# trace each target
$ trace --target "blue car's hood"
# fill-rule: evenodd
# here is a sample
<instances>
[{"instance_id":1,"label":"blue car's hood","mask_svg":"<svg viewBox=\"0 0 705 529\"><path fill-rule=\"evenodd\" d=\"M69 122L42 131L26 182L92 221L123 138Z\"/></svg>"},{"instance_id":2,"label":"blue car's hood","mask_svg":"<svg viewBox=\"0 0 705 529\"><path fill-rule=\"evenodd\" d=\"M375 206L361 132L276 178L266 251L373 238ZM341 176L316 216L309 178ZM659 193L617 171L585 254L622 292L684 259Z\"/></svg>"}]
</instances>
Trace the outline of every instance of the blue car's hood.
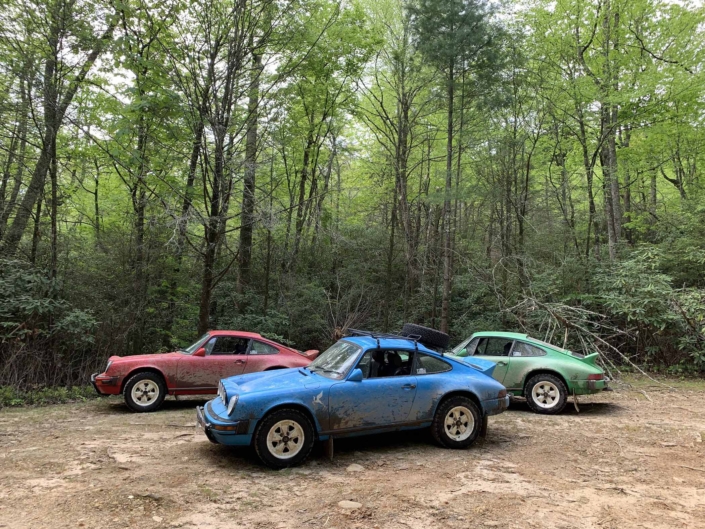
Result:
<instances>
[{"instance_id":1,"label":"blue car's hood","mask_svg":"<svg viewBox=\"0 0 705 529\"><path fill-rule=\"evenodd\" d=\"M305 369L301 368L292 368L277 370L253 373L231 377L222 381L227 391L239 394L269 391L281 391L290 392L298 389L316 387L328 380ZM335 382L330 379L329 382Z\"/></svg>"},{"instance_id":2,"label":"blue car's hood","mask_svg":"<svg viewBox=\"0 0 705 529\"><path fill-rule=\"evenodd\" d=\"M486 375L491 377L494 370L496 366L495 362L478 357L471 356L465 357L460 357L454 356L454 360L455 359L465 364L470 366Z\"/></svg>"}]
</instances>

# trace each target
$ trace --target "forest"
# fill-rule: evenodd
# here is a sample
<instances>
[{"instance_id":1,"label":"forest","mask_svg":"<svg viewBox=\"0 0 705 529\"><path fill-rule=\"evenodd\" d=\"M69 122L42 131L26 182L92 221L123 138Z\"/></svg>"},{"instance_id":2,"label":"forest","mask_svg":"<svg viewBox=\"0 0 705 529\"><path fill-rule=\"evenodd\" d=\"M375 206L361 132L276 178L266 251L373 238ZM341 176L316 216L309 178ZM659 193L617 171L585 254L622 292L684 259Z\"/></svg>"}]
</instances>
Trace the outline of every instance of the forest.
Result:
<instances>
[{"instance_id":1,"label":"forest","mask_svg":"<svg viewBox=\"0 0 705 529\"><path fill-rule=\"evenodd\" d=\"M85 384L90 373L101 370L109 356L168 351L191 342L208 329L252 330L302 349L327 347L350 327L397 331L406 321L448 331L454 344L480 330L520 331L573 350L599 351L610 374L625 367L683 374L705 369L705 7L689 0L534 0L497 2L477 0L0 0L0 386L27 387Z\"/></svg>"}]
</instances>

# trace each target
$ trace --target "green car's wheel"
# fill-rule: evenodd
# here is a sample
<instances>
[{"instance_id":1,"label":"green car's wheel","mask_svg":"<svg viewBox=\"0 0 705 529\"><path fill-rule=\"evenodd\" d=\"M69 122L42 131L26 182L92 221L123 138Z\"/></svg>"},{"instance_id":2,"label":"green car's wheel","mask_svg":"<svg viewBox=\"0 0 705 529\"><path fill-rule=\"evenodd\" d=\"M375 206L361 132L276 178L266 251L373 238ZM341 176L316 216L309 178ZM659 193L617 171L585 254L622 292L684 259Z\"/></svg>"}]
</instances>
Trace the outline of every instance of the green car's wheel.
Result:
<instances>
[{"instance_id":1,"label":"green car's wheel","mask_svg":"<svg viewBox=\"0 0 705 529\"><path fill-rule=\"evenodd\" d=\"M258 425L254 434L254 447L261 461L271 468L278 469L299 465L309 456L314 444L314 429L308 417L299 411L292 409L280 409L266 416Z\"/></svg>"},{"instance_id":2,"label":"green car's wheel","mask_svg":"<svg viewBox=\"0 0 705 529\"><path fill-rule=\"evenodd\" d=\"M465 448L471 445L477 438L482 428L482 418L477 406L469 397L457 396L448 399L441 403L436 412L431 428L431 432L435 441L442 446L449 448Z\"/></svg>"},{"instance_id":3,"label":"green car's wheel","mask_svg":"<svg viewBox=\"0 0 705 529\"><path fill-rule=\"evenodd\" d=\"M548 374L538 374L529 379L524 389L524 395L530 408L536 413L547 414L558 414L564 409L567 403L567 388L561 379L554 375Z\"/></svg>"}]
</instances>

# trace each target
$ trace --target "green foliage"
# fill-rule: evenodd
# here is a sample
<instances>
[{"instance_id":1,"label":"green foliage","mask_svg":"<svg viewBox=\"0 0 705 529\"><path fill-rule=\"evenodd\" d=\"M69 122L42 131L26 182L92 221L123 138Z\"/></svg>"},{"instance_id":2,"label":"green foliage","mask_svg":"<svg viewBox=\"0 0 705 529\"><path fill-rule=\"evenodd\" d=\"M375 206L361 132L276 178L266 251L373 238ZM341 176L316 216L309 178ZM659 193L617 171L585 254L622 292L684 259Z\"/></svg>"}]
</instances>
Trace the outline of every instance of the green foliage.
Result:
<instances>
[{"instance_id":1,"label":"green foliage","mask_svg":"<svg viewBox=\"0 0 705 529\"><path fill-rule=\"evenodd\" d=\"M40 406L70 402L83 401L99 397L92 386L53 387L35 388L24 391L8 386L0 386L0 408L24 406Z\"/></svg>"},{"instance_id":2,"label":"green foliage","mask_svg":"<svg viewBox=\"0 0 705 529\"><path fill-rule=\"evenodd\" d=\"M657 332L661 332L678 320L678 316L670 310L670 302L673 295L672 278L658 271L659 251L648 248L633 253L629 259L622 261L615 266L604 269L596 276L597 294L601 303L610 313L624 321L626 325L640 324L651 327Z\"/></svg>"},{"instance_id":3,"label":"green foliage","mask_svg":"<svg viewBox=\"0 0 705 529\"><path fill-rule=\"evenodd\" d=\"M0 346L0 385L24 387L80 385L111 356L165 351L194 340L200 327L252 330L301 348L324 348L349 326L395 331L406 321L449 328L454 342L486 329L524 331L578 348L597 348L615 362L631 361L683 373L705 368L705 122L705 9L692 3L661 0L540 0L508 13L500 4L478 0L259 0L244 2L59 0L49 2L6 0L0 18L0 188ZM52 87L64 95L75 88L64 122L51 124ZM42 150L49 126L57 126L55 188ZM95 64L76 78L99 36L114 22ZM254 174L254 211L245 219L246 179ZM18 244L8 234L23 215L27 218ZM252 247L239 237L246 221L252 223ZM58 57L51 51L53 30L58 33Z\"/></svg>"},{"instance_id":4,"label":"green foliage","mask_svg":"<svg viewBox=\"0 0 705 529\"><path fill-rule=\"evenodd\" d=\"M0 260L0 343L15 340L29 340L34 341L56 336L63 341L66 347L83 347L93 343L93 336L97 323L89 311L84 311L72 308L66 300L60 298L61 290L59 283L48 278L45 271L33 268L24 262L13 260Z\"/></svg>"},{"instance_id":5,"label":"green foliage","mask_svg":"<svg viewBox=\"0 0 705 529\"><path fill-rule=\"evenodd\" d=\"M501 36L500 27L491 23L493 12L491 4L484 0L416 0L408 4L408 10L411 16L419 50L442 72L463 65L471 64L476 71L484 70L497 63L498 40Z\"/></svg>"}]
</instances>

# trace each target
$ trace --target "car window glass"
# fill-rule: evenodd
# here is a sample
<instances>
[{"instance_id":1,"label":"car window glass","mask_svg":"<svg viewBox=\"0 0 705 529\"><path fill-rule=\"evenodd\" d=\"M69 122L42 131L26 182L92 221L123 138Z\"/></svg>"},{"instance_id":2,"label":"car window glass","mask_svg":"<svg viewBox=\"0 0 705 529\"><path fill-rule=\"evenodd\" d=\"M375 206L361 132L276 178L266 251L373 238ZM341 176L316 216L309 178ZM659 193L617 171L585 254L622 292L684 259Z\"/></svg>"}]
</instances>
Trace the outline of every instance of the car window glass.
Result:
<instances>
[{"instance_id":1,"label":"car window glass","mask_svg":"<svg viewBox=\"0 0 705 529\"><path fill-rule=\"evenodd\" d=\"M249 343L249 339L227 336L218 336L209 341L207 345L205 346L207 354L212 356L231 355L241 355L246 354Z\"/></svg>"},{"instance_id":2,"label":"car window glass","mask_svg":"<svg viewBox=\"0 0 705 529\"><path fill-rule=\"evenodd\" d=\"M538 347L522 342L516 342L512 352L512 356L517 357L528 357L545 356L546 352L542 349Z\"/></svg>"},{"instance_id":3,"label":"car window glass","mask_svg":"<svg viewBox=\"0 0 705 529\"><path fill-rule=\"evenodd\" d=\"M482 338L475 356L508 356L513 342L511 339L499 338Z\"/></svg>"},{"instance_id":4,"label":"car window glass","mask_svg":"<svg viewBox=\"0 0 705 529\"><path fill-rule=\"evenodd\" d=\"M356 363L362 348L357 345L344 340L340 340L317 357L308 367L310 370L328 378L332 378L339 379L344 377L352 366Z\"/></svg>"},{"instance_id":5,"label":"car window glass","mask_svg":"<svg viewBox=\"0 0 705 529\"><path fill-rule=\"evenodd\" d=\"M467 355L467 356L471 356L475 355L477 349L480 342L480 338L474 338L470 343L469 342L465 348Z\"/></svg>"},{"instance_id":6,"label":"car window glass","mask_svg":"<svg viewBox=\"0 0 705 529\"><path fill-rule=\"evenodd\" d=\"M374 349L366 352L358 364L358 368L362 370L364 378L379 378L409 375L411 372L411 368L413 360L413 355L410 351L398 350L382 350Z\"/></svg>"},{"instance_id":7,"label":"car window glass","mask_svg":"<svg viewBox=\"0 0 705 529\"><path fill-rule=\"evenodd\" d=\"M472 338L467 338L467 339L456 346L452 349L451 354L456 355L465 355L466 353L467 348L471 339Z\"/></svg>"},{"instance_id":8,"label":"car window glass","mask_svg":"<svg viewBox=\"0 0 705 529\"><path fill-rule=\"evenodd\" d=\"M278 354L279 350L272 346L253 339L251 348L249 354L252 355L265 355Z\"/></svg>"},{"instance_id":9,"label":"car window glass","mask_svg":"<svg viewBox=\"0 0 705 529\"><path fill-rule=\"evenodd\" d=\"M447 362L432 356L418 352L417 360L416 374L428 374L439 373L452 370L452 367Z\"/></svg>"},{"instance_id":10,"label":"car window glass","mask_svg":"<svg viewBox=\"0 0 705 529\"><path fill-rule=\"evenodd\" d=\"M195 342L188 347L184 349L181 349L180 352L191 355L192 354L199 349L204 341L208 338L209 334L207 333L202 336Z\"/></svg>"}]
</instances>

